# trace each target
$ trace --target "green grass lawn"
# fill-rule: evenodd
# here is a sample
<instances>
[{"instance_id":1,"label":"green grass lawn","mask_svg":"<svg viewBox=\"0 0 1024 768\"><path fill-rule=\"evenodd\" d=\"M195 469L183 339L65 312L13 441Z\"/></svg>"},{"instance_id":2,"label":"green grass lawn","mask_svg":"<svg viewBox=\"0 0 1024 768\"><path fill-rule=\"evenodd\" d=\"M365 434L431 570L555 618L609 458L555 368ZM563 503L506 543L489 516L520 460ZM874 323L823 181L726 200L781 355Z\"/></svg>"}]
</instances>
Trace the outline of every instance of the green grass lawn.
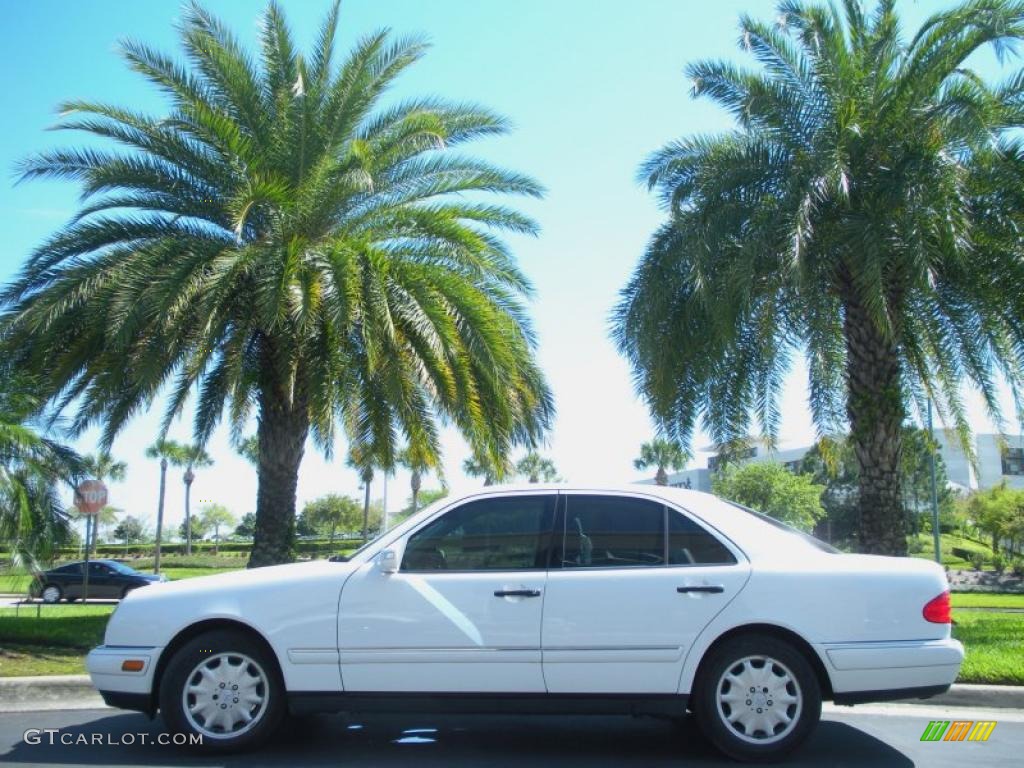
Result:
<instances>
[{"instance_id":1,"label":"green grass lawn","mask_svg":"<svg viewBox=\"0 0 1024 768\"><path fill-rule=\"evenodd\" d=\"M15 645L4 643L0 648L0 677L38 676L49 675L78 675L86 673L84 653L79 649L33 645Z\"/></svg>"},{"instance_id":2,"label":"green grass lawn","mask_svg":"<svg viewBox=\"0 0 1024 768\"><path fill-rule=\"evenodd\" d=\"M953 608L1015 608L1024 609L1024 594L976 593L953 593L951 596Z\"/></svg>"},{"instance_id":3,"label":"green grass lawn","mask_svg":"<svg viewBox=\"0 0 1024 768\"><path fill-rule=\"evenodd\" d=\"M1024 685L1024 614L994 613L979 611L960 611L953 614L956 622L952 634L965 645L966 655L958 682L969 683Z\"/></svg>"}]
</instances>

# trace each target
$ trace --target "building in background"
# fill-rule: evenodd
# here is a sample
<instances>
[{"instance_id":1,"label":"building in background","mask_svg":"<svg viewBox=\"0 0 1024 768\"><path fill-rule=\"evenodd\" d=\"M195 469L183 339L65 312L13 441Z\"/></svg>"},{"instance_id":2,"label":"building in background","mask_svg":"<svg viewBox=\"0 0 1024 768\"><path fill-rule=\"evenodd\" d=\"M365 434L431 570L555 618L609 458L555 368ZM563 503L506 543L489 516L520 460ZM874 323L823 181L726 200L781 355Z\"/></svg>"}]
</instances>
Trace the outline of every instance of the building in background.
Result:
<instances>
[{"instance_id":1,"label":"building in background","mask_svg":"<svg viewBox=\"0 0 1024 768\"><path fill-rule=\"evenodd\" d=\"M1024 435L1010 436L1003 444L999 435L990 433L973 435L979 470L975 472L963 451L955 432L948 430L936 430L935 436L938 442L949 482L959 493L989 488L1004 482L1011 487L1024 489ZM772 452L762 439L753 439L744 455L735 459L742 463L754 461L772 461L784 464L793 471L798 471L804 457L812 446L782 447ZM688 469L667 475L669 485L707 492L711 492L711 477L721 464L721 458L710 445L699 452L707 454L707 466ZM641 484L655 484L654 477L640 481Z\"/></svg>"}]
</instances>

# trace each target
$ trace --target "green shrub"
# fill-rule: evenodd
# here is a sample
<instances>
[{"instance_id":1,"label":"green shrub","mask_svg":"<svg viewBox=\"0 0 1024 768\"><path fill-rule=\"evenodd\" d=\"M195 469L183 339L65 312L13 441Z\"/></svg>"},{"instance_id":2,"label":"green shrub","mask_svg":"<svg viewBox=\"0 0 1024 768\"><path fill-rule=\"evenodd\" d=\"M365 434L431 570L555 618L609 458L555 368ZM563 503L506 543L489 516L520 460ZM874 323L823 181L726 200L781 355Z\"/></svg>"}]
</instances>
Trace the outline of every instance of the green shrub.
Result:
<instances>
[{"instance_id":1,"label":"green shrub","mask_svg":"<svg viewBox=\"0 0 1024 768\"><path fill-rule=\"evenodd\" d=\"M908 554L920 554L924 549L924 545L920 538L915 537L911 537L908 542Z\"/></svg>"},{"instance_id":2,"label":"green shrub","mask_svg":"<svg viewBox=\"0 0 1024 768\"><path fill-rule=\"evenodd\" d=\"M974 569L977 571L981 571L986 563L987 559L984 553L978 552L974 552L970 554L969 561Z\"/></svg>"},{"instance_id":3,"label":"green shrub","mask_svg":"<svg viewBox=\"0 0 1024 768\"><path fill-rule=\"evenodd\" d=\"M1013 575L1017 577L1024 577L1024 558L1018 557L1012 561L1011 567Z\"/></svg>"},{"instance_id":4,"label":"green shrub","mask_svg":"<svg viewBox=\"0 0 1024 768\"><path fill-rule=\"evenodd\" d=\"M1001 554L997 553L992 558L992 562L994 569L997 573L1001 574L1005 571L1006 567L1006 561L1005 557Z\"/></svg>"}]
</instances>

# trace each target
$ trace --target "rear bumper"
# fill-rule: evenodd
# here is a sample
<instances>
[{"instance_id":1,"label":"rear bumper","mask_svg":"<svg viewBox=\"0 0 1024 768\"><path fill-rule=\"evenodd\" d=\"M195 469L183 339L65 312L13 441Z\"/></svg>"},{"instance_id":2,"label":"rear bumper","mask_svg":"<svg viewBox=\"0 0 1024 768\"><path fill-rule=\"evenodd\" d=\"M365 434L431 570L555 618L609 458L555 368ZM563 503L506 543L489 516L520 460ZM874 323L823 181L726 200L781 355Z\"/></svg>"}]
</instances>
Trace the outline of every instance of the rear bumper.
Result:
<instances>
[{"instance_id":1,"label":"rear bumper","mask_svg":"<svg viewBox=\"0 0 1024 768\"><path fill-rule=\"evenodd\" d=\"M839 703L854 703L912 698L925 698L945 691L956 679L964 656L963 645L951 638L940 640L824 644L820 649L829 669L835 701Z\"/></svg>"}]
</instances>

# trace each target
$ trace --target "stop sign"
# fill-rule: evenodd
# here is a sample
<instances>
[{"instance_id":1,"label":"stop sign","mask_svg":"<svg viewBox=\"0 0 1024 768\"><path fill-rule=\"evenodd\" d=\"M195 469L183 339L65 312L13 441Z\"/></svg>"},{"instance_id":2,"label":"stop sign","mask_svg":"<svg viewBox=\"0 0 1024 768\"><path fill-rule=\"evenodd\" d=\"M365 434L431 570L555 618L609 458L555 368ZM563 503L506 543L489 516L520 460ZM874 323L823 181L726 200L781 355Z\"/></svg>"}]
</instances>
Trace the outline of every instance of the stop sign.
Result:
<instances>
[{"instance_id":1,"label":"stop sign","mask_svg":"<svg viewBox=\"0 0 1024 768\"><path fill-rule=\"evenodd\" d=\"M96 515L107 503L108 495L107 488L101 481L90 479L79 484L75 490L75 506L83 515Z\"/></svg>"}]
</instances>

